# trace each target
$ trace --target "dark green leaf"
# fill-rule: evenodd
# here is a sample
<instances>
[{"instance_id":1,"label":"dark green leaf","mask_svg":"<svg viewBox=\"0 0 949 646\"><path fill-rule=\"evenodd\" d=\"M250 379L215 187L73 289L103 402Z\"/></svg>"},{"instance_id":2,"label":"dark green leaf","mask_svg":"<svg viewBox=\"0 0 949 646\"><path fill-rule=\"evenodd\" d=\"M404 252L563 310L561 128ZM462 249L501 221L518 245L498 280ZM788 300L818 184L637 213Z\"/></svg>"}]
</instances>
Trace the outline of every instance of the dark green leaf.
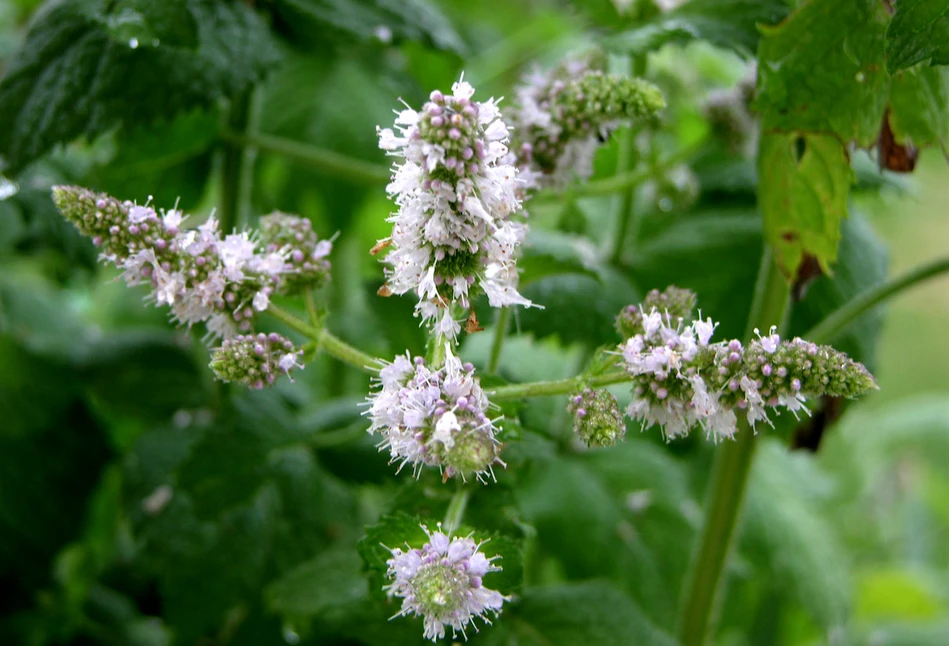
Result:
<instances>
[{"instance_id":1,"label":"dark green leaf","mask_svg":"<svg viewBox=\"0 0 949 646\"><path fill-rule=\"evenodd\" d=\"M895 12L886 31L886 69L891 73L918 63L927 61L932 65L942 65L949 64L949 5L943 0L899 0L895 5Z\"/></svg>"},{"instance_id":2,"label":"dark green leaf","mask_svg":"<svg viewBox=\"0 0 949 646\"><path fill-rule=\"evenodd\" d=\"M264 593L269 610L281 615L296 618L318 617L339 608L368 598L366 576L360 571L361 562L357 551L348 547L328 550L309 561L302 563L268 586Z\"/></svg>"},{"instance_id":3,"label":"dark green leaf","mask_svg":"<svg viewBox=\"0 0 949 646\"><path fill-rule=\"evenodd\" d=\"M275 11L285 24L282 28L291 35L293 40L307 42L313 38L312 34L319 31L319 26L328 26L360 41L376 39L386 43L391 40L420 40L439 49L460 52L465 49L464 43L436 4L425 0L276 0ZM320 41L311 45L323 45Z\"/></svg>"},{"instance_id":4,"label":"dark green leaf","mask_svg":"<svg viewBox=\"0 0 949 646\"><path fill-rule=\"evenodd\" d=\"M670 12L661 14L651 21L607 39L604 44L607 48L635 55L644 54L657 49L668 43L683 43L698 39L708 41L715 45L732 49L746 56L750 56L756 51L759 38L758 24L769 25L777 23L788 14L787 3L781 0L693 0Z\"/></svg>"},{"instance_id":5,"label":"dark green leaf","mask_svg":"<svg viewBox=\"0 0 949 646\"><path fill-rule=\"evenodd\" d=\"M83 135L92 138L120 125L148 124L194 107L211 105L218 99L235 95L259 78L277 56L269 34L261 19L243 2L219 2L215 0L189 0L188 11L197 23L199 45L194 51L166 42L141 44L134 38L118 43L108 24L116 15L90 12L82 0L70 0L52 7L34 23L21 50L0 85L0 154L14 173L55 146ZM143 20L157 19L165 10L150 9L137 14ZM154 28L158 34L170 29L162 18ZM138 7L155 3L135 2Z\"/></svg>"},{"instance_id":6,"label":"dark green leaf","mask_svg":"<svg viewBox=\"0 0 949 646\"><path fill-rule=\"evenodd\" d=\"M393 515L385 516L375 525L366 528L366 535L359 541L358 551L367 569L384 573L387 569L386 561L391 557L391 549L398 548L404 548L408 545L414 548L420 548L428 539L418 519L407 514L401 512Z\"/></svg>"},{"instance_id":7,"label":"dark green leaf","mask_svg":"<svg viewBox=\"0 0 949 646\"><path fill-rule=\"evenodd\" d=\"M759 52L757 109L761 112L764 130L799 131L833 133L844 141L855 141L863 147L876 141L889 88L889 77L884 69L883 40L887 17L883 2L879 0L813 0L804 4L779 26L764 28Z\"/></svg>"},{"instance_id":8,"label":"dark green leaf","mask_svg":"<svg viewBox=\"0 0 949 646\"><path fill-rule=\"evenodd\" d=\"M671 637L656 628L633 601L609 584L601 582L589 582L534 589L526 592L518 603L504 614L502 621L509 632L509 639L500 643L527 646L574 646L578 644L596 644L600 646L627 646L631 644L648 644L652 646L672 646L675 642Z\"/></svg>"},{"instance_id":9,"label":"dark green leaf","mask_svg":"<svg viewBox=\"0 0 949 646\"><path fill-rule=\"evenodd\" d=\"M830 272L830 266L836 260L841 223L847 214L847 198L853 175L847 154L839 139L831 135L809 134L769 134L762 136L759 146L759 205L763 216L765 237L775 251L778 264L784 275L793 281L806 254L815 257L826 274Z\"/></svg>"},{"instance_id":10,"label":"dark green leaf","mask_svg":"<svg viewBox=\"0 0 949 646\"><path fill-rule=\"evenodd\" d=\"M168 46L191 49L197 48L199 42L198 25L189 7L189 0L164 0L158 3L151 0L120 0L112 3L104 22L111 37L121 44L128 44L133 38L143 47L156 47L162 44Z\"/></svg>"}]
</instances>

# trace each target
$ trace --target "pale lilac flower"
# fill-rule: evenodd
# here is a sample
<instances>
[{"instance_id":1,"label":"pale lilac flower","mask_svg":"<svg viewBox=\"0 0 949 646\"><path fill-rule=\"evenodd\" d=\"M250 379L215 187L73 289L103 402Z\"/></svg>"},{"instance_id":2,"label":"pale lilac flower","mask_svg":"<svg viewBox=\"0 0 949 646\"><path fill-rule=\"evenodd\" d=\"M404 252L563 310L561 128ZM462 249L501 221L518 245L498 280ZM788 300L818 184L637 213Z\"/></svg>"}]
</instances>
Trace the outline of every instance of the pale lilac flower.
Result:
<instances>
[{"instance_id":1,"label":"pale lilac flower","mask_svg":"<svg viewBox=\"0 0 949 646\"><path fill-rule=\"evenodd\" d=\"M422 357L401 356L380 369L378 380L382 388L369 396L367 414L371 421L369 433L381 435L380 449L389 451L392 462L398 462L400 471L408 463L417 475L424 465L437 467L448 477L460 476L463 480L472 474L481 481L493 476L493 463L503 464L498 457L500 446L495 437L496 429L486 414L490 405L469 363L464 365L452 354L450 346L446 344L446 360L440 368L429 366Z\"/></svg>"},{"instance_id":2,"label":"pale lilac flower","mask_svg":"<svg viewBox=\"0 0 949 646\"><path fill-rule=\"evenodd\" d=\"M379 129L379 146L400 158L387 189L399 209L389 220L393 225L392 235L379 246L392 246L385 259L387 293L400 294L415 292L420 299L415 313L447 339L454 339L461 329L439 314L456 303L462 309L470 308L471 289L476 286L486 293L492 307L532 304L517 292L518 278L514 255L524 236L524 225L508 219L521 210L516 169L504 163L508 132L493 98L483 102L471 101L475 90L463 79L454 84L451 96L434 90L420 112L407 107L395 120L396 129Z\"/></svg>"},{"instance_id":3,"label":"pale lilac flower","mask_svg":"<svg viewBox=\"0 0 949 646\"><path fill-rule=\"evenodd\" d=\"M444 637L446 626L452 628L453 638L460 632L467 640L466 627L470 624L478 631L475 619L491 624L487 614L498 615L504 602L510 599L497 591L484 587L483 580L488 573L501 571L501 567L493 564L497 556L488 558L480 550L485 542L477 543L470 537L450 537L438 530L431 533L423 524L422 528L430 539L421 548L391 549L392 558L387 561L388 569L387 575L392 581L385 589L389 596L402 598L402 606L396 616L418 616L423 618L425 638L434 641Z\"/></svg>"}]
</instances>

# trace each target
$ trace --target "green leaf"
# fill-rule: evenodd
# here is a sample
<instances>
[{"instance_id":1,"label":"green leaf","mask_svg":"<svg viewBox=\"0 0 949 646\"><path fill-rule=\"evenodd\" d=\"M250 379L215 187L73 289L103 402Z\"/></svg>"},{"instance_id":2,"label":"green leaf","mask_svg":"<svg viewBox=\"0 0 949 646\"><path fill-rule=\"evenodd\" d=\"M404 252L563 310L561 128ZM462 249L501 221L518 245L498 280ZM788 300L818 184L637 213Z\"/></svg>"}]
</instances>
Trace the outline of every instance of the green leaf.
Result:
<instances>
[{"instance_id":1,"label":"green leaf","mask_svg":"<svg viewBox=\"0 0 949 646\"><path fill-rule=\"evenodd\" d=\"M319 25L329 26L350 37L363 41L378 39L384 42L390 39L395 41L410 40L422 41L436 48L460 53L466 49L464 43L447 18L435 3L423 0L276 0L275 9L278 16L287 23L283 27L292 40L316 46L326 44L323 39L315 40L311 34L320 32Z\"/></svg>"},{"instance_id":2,"label":"green leaf","mask_svg":"<svg viewBox=\"0 0 949 646\"><path fill-rule=\"evenodd\" d=\"M90 182L95 188L121 199L129 199L142 204L151 196L156 206L186 210L196 206L204 195L212 164L213 146L217 140L220 121L220 116L213 111L196 110L177 117L174 121L122 130L115 135L116 153L109 162L93 170Z\"/></svg>"},{"instance_id":3,"label":"green leaf","mask_svg":"<svg viewBox=\"0 0 949 646\"><path fill-rule=\"evenodd\" d=\"M800 131L833 133L846 142L853 140L861 146L868 146L876 140L889 89L889 77L884 68L883 41L887 17L883 2L879 0L812 0L804 4L779 26L764 28L759 51L757 108L761 113L763 130Z\"/></svg>"},{"instance_id":4,"label":"green leaf","mask_svg":"<svg viewBox=\"0 0 949 646\"><path fill-rule=\"evenodd\" d=\"M836 260L841 222L847 213L847 197L853 176L846 151L840 140L831 135L809 134L768 134L762 136L759 145L759 204L763 217L765 237L775 251L779 267L786 277L793 280L806 254L815 257L825 273L830 273L830 266Z\"/></svg>"},{"instance_id":5,"label":"green leaf","mask_svg":"<svg viewBox=\"0 0 949 646\"><path fill-rule=\"evenodd\" d=\"M198 25L189 8L189 0L165 0L161 3L150 0L120 0L111 4L105 22L108 32L118 43L127 44L134 38L141 46L156 47L162 44L175 47L193 49L197 47L199 41Z\"/></svg>"},{"instance_id":6,"label":"green leaf","mask_svg":"<svg viewBox=\"0 0 949 646\"><path fill-rule=\"evenodd\" d=\"M896 3L895 12L886 31L886 68L891 73L927 60L932 65L942 65L949 64L949 5L943 0L901 0Z\"/></svg>"},{"instance_id":7,"label":"green leaf","mask_svg":"<svg viewBox=\"0 0 949 646\"><path fill-rule=\"evenodd\" d=\"M846 624L851 611L851 584L846 553L831 525L821 517L815 508L828 497L824 475L815 467L812 455L805 453L790 453L777 441L767 441L759 449L748 489L748 505L745 532L742 543L744 556L763 562L770 581L780 581L781 590L805 609L819 625L826 629Z\"/></svg>"},{"instance_id":8,"label":"green leaf","mask_svg":"<svg viewBox=\"0 0 949 646\"><path fill-rule=\"evenodd\" d=\"M655 627L636 604L616 588L604 582L588 582L533 589L526 592L514 608L506 609L496 630L507 628L508 639L495 643L516 644L523 646L573 646L577 644L596 644L600 646L627 646L631 644L648 644L652 646L671 646L675 643L672 638Z\"/></svg>"},{"instance_id":9,"label":"green leaf","mask_svg":"<svg viewBox=\"0 0 949 646\"><path fill-rule=\"evenodd\" d=\"M319 617L368 598L367 579L360 570L361 562L358 553L353 548L338 548L325 551L316 557L297 566L269 585L265 591L266 604L271 611L287 617L300 618Z\"/></svg>"},{"instance_id":10,"label":"green leaf","mask_svg":"<svg viewBox=\"0 0 949 646\"><path fill-rule=\"evenodd\" d=\"M898 72L893 78L890 96L890 124L897 143L910 143L919 148L932 145L938 145L944 148L949 144L949 67L918 67Z\"/></svg>"},{"instance_id":11,"label":"green leaf","mask_svg":"<svg viewBox=\"0 0 949 646\"><path fill-rule=\"evenodd\" d=\"M604 46L615 51L638 55L653 51L669 43L685 43L696 39L708 41L717 46L732 49L746 56L752 56L756 50L759 38L758 24L770 25L781 21L788 13L787 3L782 0L693 0L670 12L661 14L649 22L607 39Z\"/></svg>"},{"instance_id":12,"label":"green leaf","mask_svg":"<svg viewBox=\"0 0 949 646\"><path fill-rule=\"evenodd\" d=\"M179 30L175 26L189 18L167 19L173 8L143 9L156 3L136 2L120 3L105 13L93 13L84 0L71 0L52 6L31 28L23 46L0 85L0 155L14 173L55 146L83 135L91 139L119 125L148 124L191 108L212 105L222 97L231 97L259 79L277 56L270 34L261 19L243 2L220 2L216 0L190 0L173 4L193 18L198 28L198 49L177 46L175 42L188 42L188 37L141 44L134 36L119 43L110 25L124 11L135 11L142 28L156 35Z\"/></svg>"},{"instance_id":13,"label":"green leaf","mask_svg":"<svg viewBox=\"0 0 949 646\"><path fill-rule=\"evenodd\" d=\"M392 515L384 516L379 523L366 528L365 536L359 541L358 551L367 569L383 573L387 571L386 561L391 557L390 549L403 548L407 545L416 548L421 547L428 539L418 519L402 512Z\"/></svg>"}]
</instances>

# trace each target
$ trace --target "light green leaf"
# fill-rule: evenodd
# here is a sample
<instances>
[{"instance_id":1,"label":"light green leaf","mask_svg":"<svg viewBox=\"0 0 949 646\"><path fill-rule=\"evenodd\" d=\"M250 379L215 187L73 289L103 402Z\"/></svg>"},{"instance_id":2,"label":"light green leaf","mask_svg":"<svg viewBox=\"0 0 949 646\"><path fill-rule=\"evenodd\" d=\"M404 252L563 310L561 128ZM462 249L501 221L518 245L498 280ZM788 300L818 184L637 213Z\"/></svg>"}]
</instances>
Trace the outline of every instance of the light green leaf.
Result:
<instances>
[{"instance_id":1,"label":"light green leaf","mask_svg":"<svg viewBox=\"0 0 949 646\"><path fill-rule=\"evenodd\" d=\"M886 60L887 70L891 73L927 60L932 65L942 65L949 64L949 5L943 0L899 0L895 5L895 12L886 32Z\"/></svg>"},{"instance_id":2,"label":"light green leaf","mask_svg":"<svg viewBox=\"0 0 949 646\"><path fill-rule=\"evenodd\" d=\"M890 124L897 143L910 143L920 148L931 145L938 145L945 148L949 142L949 67L917 67L896 73L893 79L890 96Z\"/></svg>"},{"instance_id":3,"label":"light green leaf","mask_svg":"<svg viewBox=\"0 0 949 646\"><path fill-rule=\"evenodd\" d=\"M808 134L768 134L762 136L759 146L759 206L763 216L765 237L775 250L779 266L786 277L793 280L806 254L815 257L825 273L830 273L831 264L836 260L841 221L847 216L847 197L853 176L846 151L840 141L832 135Z\"/></svg>"},{"instance_id":4,"label":"light green leaf","mask_svg":"<svg viewBox=\"0 0 949 646\"><path fill-rule=\"evenodd\" d=\"M804 4L779 26L763 28L763 37L759 48L757 109L761 112L764 130L801 131L832 133L844 141L855 141L863 147L876 141L889 89L889 77L884 68L883 41L887 18L884 3L877 0L812 0Z\"/></svg>"}]
</instances>

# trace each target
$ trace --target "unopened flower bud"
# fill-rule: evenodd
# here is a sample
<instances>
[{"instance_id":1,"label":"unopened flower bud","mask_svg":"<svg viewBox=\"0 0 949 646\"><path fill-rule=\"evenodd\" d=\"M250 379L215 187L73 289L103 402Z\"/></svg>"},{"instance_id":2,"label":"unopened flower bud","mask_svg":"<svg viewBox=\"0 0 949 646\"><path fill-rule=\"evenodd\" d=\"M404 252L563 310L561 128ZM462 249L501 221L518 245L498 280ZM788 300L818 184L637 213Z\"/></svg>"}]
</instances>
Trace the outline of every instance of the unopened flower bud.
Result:
<instances>
[{"instance_id":1,"label":"unopened flower bud","mask_svg":"<svg viewBox=\"0 0 949 646\"><path fill-rule=\"evenodd\" d=\"M292 294L304 289L320 287L328 280L330 269L328 256L332 249L332 243L328 240L320 241L313 230L311 221L305 218L276 211L260 218L260 232L261 242L268 253L280 252L286 259L287 267L279 276L278 291L282 294Z\"/></svg>"},{"instance_id":2,"label":"unopened flower bud","mask_svg":"<svg viewBox=\"0 0 949 646\"><path fill-rule=\"evenodd\" d=\"M681 322L686 324L693 320L696 304L696 294L690 290L679 288L675 286L670 286L662 291L654 289L647 294L641 305L629 305L618 315L615 321L615 327L622 338L627 339L636 335L644 333L643 316L654 310L669 318L672 324Z\"/></svg>"},{"instance_id":3,"label":"unopened flower bud","mask_svg":"<svg viewBox=\"0 0 949 646\"><path fill-rule=\"evenodd\" d=\"M574 433L589 447L605 447L612 446L625 437L626 430L624 420L616 399L608 390L596 390L588 388L580 392L572 395L568 403L568 410L574 417Z\"/></svg>"},{"instance_id":4,"label":"unopened flower bud","mask_svg":"<svg viewBox=\"0 0 949 646\"><path fill-rule=\"evenodd\" d=\"M281 374L289 375L292 370L304 367L299 361L303 350L296 349L291 341L276 333L265 334L260 333L255 335L240 335L224 341L222 345L213 351L210 368L221 381L239 383L254 389L259 389L272 385Z\"/></svg>"}]
</instances>

